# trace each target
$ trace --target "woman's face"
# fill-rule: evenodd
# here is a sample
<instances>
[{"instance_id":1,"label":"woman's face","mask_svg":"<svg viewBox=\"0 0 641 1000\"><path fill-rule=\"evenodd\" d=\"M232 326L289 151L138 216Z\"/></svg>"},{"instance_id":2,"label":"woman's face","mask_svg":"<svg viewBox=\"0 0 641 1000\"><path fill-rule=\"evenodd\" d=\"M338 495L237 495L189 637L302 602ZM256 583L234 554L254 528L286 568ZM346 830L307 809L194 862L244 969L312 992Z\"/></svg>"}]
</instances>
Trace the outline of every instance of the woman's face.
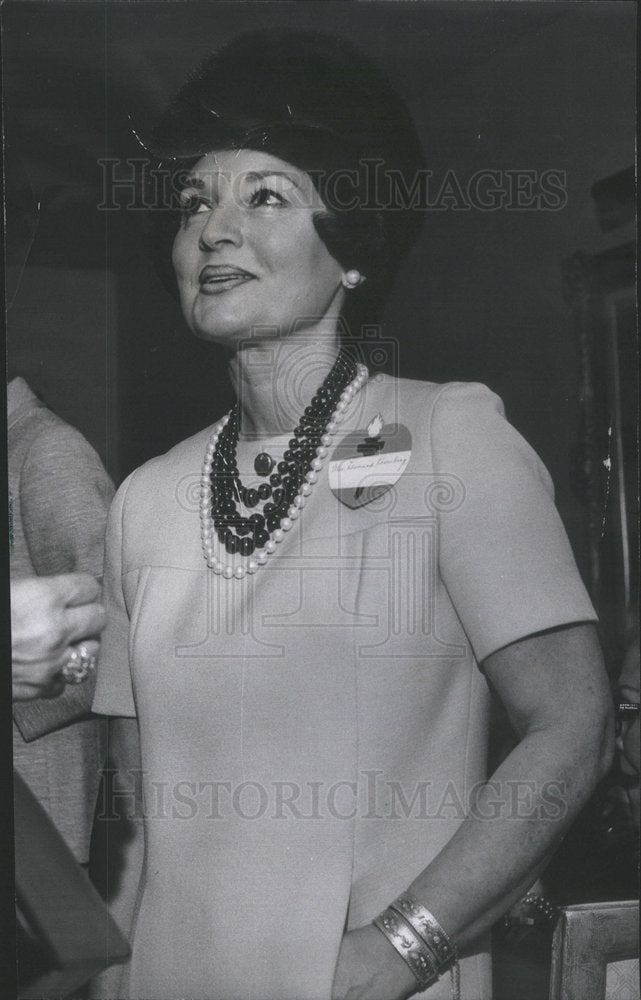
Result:
<instances>
[{"instance_id":1,"label":"woman's face","mask_svg":"<svg viewBox=\"0 0 641 1000\"><path fill-rule=\"evenodd\" d=\"M182 193L183 213L180 227L174 241L172 259L178 282L183 313L191 329L201 338L235 346L267 326L285 336L296 320L304 319L303 325L312 326L327 315L338 315L343 301L342 268L330 254L314 228L313 215L324 208L308 174L269 154L251 150L232 150L207 154L197 163Z\"/></svg>"}]
</instances>

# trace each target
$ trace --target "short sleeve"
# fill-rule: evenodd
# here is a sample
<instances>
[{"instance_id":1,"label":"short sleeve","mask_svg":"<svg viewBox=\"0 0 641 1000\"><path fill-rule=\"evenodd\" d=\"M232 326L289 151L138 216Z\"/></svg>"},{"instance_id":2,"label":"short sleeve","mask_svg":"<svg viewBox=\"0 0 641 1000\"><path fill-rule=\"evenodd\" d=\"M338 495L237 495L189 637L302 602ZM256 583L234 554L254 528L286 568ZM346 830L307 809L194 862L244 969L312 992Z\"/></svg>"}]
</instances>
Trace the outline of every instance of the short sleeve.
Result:
<instances>
[{"instance_id":1,"label":"short sleeve","mask_svg":"<svg viewBox=\"0 0 641 1000\"><path fill-rule=\"evenodd\" d=\"M501 400L484 386L473 384L453 384L442 389L432 412L431 437L435 472L455 476L461 484L462 501L456 509L439 514L439 563L441 575L479 662L498 649L542 630L576 622L594 620L596 615L577 570L569 542L553 500L553 488L549 474L533 450L505 418Z\"/></svg>"},{"instance_id":2,"label":"short sleeve","mask_svg":"<svg viewBox=\"0 0 641 1000\"><path fill-rule=\"evenodd\" d=\"M129 640L130 620L125 601L122 584L122 554L123 524L126 498L131 476L118 490L108 515L105 549L103 589L103 601L106 611L107 623L101 639L95 694L92 709L96 714L131 717L137 716L131 680L129 653Z\"/></svg>"}]
</instances>

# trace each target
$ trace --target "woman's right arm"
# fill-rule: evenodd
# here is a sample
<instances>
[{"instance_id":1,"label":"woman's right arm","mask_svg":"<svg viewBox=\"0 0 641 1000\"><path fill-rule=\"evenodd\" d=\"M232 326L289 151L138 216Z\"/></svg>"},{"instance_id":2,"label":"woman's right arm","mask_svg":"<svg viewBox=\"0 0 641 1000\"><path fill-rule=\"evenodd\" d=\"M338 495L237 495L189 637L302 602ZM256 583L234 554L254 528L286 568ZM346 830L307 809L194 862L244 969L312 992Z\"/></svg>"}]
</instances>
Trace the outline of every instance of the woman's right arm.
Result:
<instances>
[{"instance_id":1,"label":"woman's right arm","mask_svg":"<svg viewBox=\"0 0 641 1000\"><path fill-rule=\"evenodd\" d=\"M142 816L142 798L141 785L142 777L138 723L136 718L114 717L109 719L109 774L111 781L103 823L109 823L109 837L105 838L109 848L109 889L108 902L113 917L126 938L131 942L138 890L144 863L144 834ZM89 996L93 998L120 1000L124 995L120 983L127 966L113 965L93 979Z\"/></svg>"}]
</instances>

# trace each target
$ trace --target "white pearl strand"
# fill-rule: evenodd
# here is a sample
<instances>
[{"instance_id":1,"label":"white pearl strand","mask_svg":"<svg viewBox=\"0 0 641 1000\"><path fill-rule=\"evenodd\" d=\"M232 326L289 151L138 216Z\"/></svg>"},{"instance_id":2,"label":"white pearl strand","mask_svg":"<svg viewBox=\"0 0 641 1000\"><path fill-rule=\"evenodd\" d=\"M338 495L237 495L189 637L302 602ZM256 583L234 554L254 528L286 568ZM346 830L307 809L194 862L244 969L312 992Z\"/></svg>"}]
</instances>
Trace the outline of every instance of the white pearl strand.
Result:
<instances>
[{"instance_id":1,"label":"white pearl strand","mask_svg":"<svg viewBox=\"0 0 641 1000\"><path fill-rule=\"evenodd\" d=\"M213 460L220 433L229 420L228 414L214 426L207 448L201 476L200 504L201 538L203 553L208 566L216 574L226 579L241 579L247 574L254 574L260 567L265 565L295 521L306 504L328 453L328 446L339 425L344 419L351 402L368 378L368 371L366 365L358 364L357 375L341 394L339 401L326 426L309 471L279 527L272 532L269 539L261 550L249 557L238 555L243 562L223 563L219 558L219 552L225 550L218 538L211 514L211 473Z\"/></svg>"}]
</instances>

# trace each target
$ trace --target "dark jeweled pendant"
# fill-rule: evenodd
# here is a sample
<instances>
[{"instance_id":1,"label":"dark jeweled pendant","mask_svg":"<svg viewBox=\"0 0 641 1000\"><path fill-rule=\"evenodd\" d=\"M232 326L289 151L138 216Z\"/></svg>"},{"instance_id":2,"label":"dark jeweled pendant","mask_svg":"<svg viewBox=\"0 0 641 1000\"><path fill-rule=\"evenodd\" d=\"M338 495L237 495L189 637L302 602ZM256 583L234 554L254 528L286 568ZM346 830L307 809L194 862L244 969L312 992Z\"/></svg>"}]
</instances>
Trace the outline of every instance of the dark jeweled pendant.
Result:
<instances>
[{"instance_id":1,"label":"dark jeweled pendant","mask_svg":"<svg viewBox=\"0 0 641 1000\"><path fill-rule=\"evenodd\" d=\"M268 476L271 472L275 463L273 458L267 452L261 452L256 457L254 461L254 469L257 475L262 476Z\"/></svg>"}]
</instances>

